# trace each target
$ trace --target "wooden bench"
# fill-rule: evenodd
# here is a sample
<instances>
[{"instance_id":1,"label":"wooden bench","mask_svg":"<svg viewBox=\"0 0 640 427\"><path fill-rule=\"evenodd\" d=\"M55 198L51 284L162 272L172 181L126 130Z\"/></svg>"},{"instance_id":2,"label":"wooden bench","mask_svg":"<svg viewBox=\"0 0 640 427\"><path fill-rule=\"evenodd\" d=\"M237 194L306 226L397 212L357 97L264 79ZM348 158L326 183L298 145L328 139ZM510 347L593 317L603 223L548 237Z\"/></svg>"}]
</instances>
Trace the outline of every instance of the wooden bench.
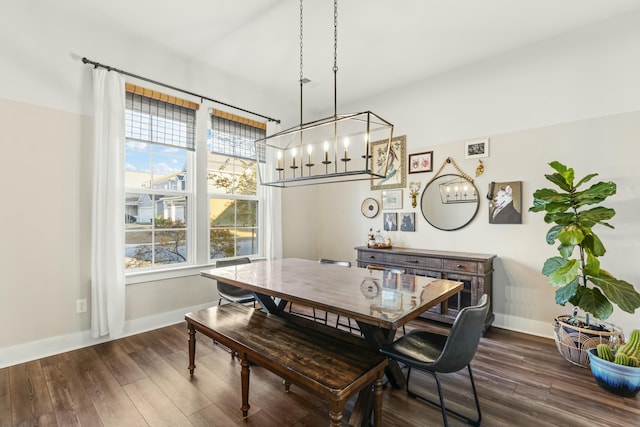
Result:
<instances>
[{"instance_id":1,"label":"wooden bench","mask_svg":"<svg viewBox=\"0 0 640 427\"><path fill-rule=\"evenodd\" d=\"M282 377L287 385L291 383L307 390L327 400L329 404L331 426L341 426L344 407L347 400L360 391L373 386L375 426L381 425L382 398L382 378L387 361L384 356L365 347L329 334L294 323L277 316L234 303L229 303L185 315L189 333L189 372L193 375L195 364L196 331L224 345L237 353L241 361L242 404L241 409L243 416L247 416L250 406L248 400L250 363L254 363Z\"/></svg>"}]
</instances>

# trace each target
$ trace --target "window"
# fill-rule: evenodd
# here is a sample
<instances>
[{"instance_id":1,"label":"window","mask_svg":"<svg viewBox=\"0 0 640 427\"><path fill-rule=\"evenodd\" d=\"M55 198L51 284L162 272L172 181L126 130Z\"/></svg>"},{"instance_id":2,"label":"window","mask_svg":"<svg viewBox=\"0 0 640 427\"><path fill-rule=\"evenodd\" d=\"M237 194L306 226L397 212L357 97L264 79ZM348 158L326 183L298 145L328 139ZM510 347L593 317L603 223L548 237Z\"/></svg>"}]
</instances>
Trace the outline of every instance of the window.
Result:
<instances>
[{"instance_id":1,"label":"window","mask_svg":"<svg viewBox=\"0 0 640 427\"><path fill-rule=\"evenodd\" d=\"M191 173L195 146L195 104L186 106L162 100L157 93L128 84L126 98L126 132L125 151L126 161L125 184L125 269L138 269L193 262L193 257L189 242L193 233L190 221L190 214L193 198Z\"/></svg>"},{"instance_id":2,"label":"window","mask_svg":"<svg viewBox=\"0 0 640 427\"><path fill-rule=\"evenodd\" d=\"M256 191L256 180L257 174L254 141L266 136L266 126L262 123L256 122L214 109L209 128L208 142L207 185L209 196L209 258L216 258L254 255L259 253L259 220L259 202Z\"/></svg>"}]
</instances>

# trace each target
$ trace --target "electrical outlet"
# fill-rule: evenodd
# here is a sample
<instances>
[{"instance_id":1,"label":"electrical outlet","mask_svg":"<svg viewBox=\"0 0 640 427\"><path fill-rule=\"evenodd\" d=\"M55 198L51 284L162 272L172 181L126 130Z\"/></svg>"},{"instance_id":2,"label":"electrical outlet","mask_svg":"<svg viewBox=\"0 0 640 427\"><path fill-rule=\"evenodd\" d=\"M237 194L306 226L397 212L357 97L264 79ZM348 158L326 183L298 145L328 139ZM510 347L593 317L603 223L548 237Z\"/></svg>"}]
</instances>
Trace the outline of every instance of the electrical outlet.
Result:
<instances>
[{"instance_id":1,"label":"electrical outlet","mask_svg":"<svg viewBox=\"0 0 640 427\"><path fill-rule=\"evenodd\" d=\"M87 300L85 299L79 299L77 300L76 301L76 313L83 313L87 312Z\"/></svg>"}]
</instances>

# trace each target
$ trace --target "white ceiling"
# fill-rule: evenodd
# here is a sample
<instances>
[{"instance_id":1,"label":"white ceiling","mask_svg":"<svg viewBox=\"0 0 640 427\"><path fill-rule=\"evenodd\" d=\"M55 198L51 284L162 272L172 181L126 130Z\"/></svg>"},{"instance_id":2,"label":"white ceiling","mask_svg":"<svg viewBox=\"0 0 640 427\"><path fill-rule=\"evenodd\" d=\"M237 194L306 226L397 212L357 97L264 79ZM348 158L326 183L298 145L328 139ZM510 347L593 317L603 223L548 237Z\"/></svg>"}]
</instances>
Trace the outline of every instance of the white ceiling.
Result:
<instances>
[{"instance_id":1,"label":"white ceiling","mask_svg":"<svg viewBox=\"0 0 640 427\"><path fill-rule=\"evenodd\" d=\"M639 9L640 0L341 0L338 7L338 105L344 104L513 50ZM296 104L299 91L299 0L99 0L65 0L54 4L58 8L137 38L143 38L269 89L279 96L290 97ZM305 0L304 5L304 76L312 81L305 88L305 109L327 112L333 110L333 3L329 0Z\"/></svg>"}]
</instances>

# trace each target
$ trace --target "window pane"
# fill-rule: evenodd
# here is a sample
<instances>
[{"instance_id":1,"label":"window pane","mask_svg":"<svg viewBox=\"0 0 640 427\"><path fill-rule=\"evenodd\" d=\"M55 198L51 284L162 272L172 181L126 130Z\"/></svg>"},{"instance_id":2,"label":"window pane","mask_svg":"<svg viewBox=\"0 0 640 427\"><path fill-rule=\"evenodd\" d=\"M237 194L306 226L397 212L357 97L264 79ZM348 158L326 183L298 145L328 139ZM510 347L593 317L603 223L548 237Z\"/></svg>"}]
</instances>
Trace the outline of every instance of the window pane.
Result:
<instances>
[{"instance_id":1,"label":"window pane","mask_svg":"<svg viewBox=\"0 0 640 427\"><path fill-rule=\"evenodd\" d=\"M210 198L210 224L212 228L218 228L222 227L231 228L235 228L235 201L230 199L220 199Z\"/></svg>"},{"instance_id":2,"label":"window pane","mask_svg":"<svg viewBox=\"0 0 640 427\"><path fill-rule=\"evenodd\" d=\"M232 228L211 228L210 233L210 259L217 258L233 257L236 252L236 245L235 236Z\"/></svg>"},{"instance_id":3,"label":"window pane","mask_svg":"<svg viewBox=\"0 0 640 427\"><path fill-rule=\"evenodd\" d=\"M182 263L187 261L186 229L176 228L168 231L159 231L155 233L154 256L154 260L156 264L167 264Z\"/></svg>"},{"instance_id":4,"label":"window pane","mask_svg":"<svg viewBox=\"0 0 640 427\"><path fill-rule=\"evenodd\" d=\"M237 251L236 255L241 256L258 254L258 247L257 228L237 228Z\"/></svg>"},{"instance_id":5,"label":"window pane","mask_svg":"<svg viewBox=\"0 0 640 427\"><path fill-rule=\"evenodd\" d=\"M257 201L253 200L236 200L236 210L237 208L236 215L237 215L236 222L237 227L257 227Z\"/></svg>"},{"instance_id":6,"label":"window pane","mask_svg":"<svg viewBox=\"0 0 640 427\"><path fill-rule=\"evenodd\" d=\"M152 231L132 232L127 231L125 234L125 268L135 268L151 266L153 261L151 248L152 248Z\"/></svg>"},{"instance_id":7,"label":"window pane","mask_svg":"<svg viewBox=\"0 0 640 427\"><path fill-rule=\"evenodd\" d=\"M207 177L208 181L208 189L210 193L248 195L256 195L256 161L224 156L217 154L209 153Z\"/></svg>"}]
</instances>

